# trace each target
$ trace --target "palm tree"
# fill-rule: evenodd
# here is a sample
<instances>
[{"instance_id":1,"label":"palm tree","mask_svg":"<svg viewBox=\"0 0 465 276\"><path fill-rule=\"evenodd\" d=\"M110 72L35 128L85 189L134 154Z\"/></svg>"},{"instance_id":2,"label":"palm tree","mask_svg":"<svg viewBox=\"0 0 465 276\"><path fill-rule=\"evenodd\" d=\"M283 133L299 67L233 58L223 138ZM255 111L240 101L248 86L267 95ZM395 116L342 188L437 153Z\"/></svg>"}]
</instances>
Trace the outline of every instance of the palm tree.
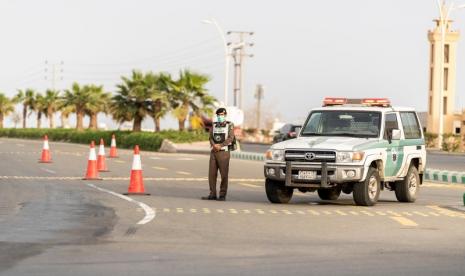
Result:
<instances>
[{"instance_id":1,"label":"palm tree","mask_svg":"<svg viewBox=\"0 0 465 276\"><path fill-rule=\"evenodd\" d=\"M0 93L0 128L3 128L4 117L10 115L8 114L14 111L14 101L5 96L3 93Z\"/></svg>"},{"instance_id":2,"label":"palm tree","mask_svg":"<svg viewBox=\"0 0 465 276\"><path fill-rule=\"evenodd\" d=\"M212 96L208 95L208 92L205 87L209 80L208 76L189 71L189 70L180 71L180 78L173 84L172 99L173 114L178 120L179 130L183 131L185 128L185 123L190 109L192 109L195 114L199 114L202 112L211 112L211 108L215 100Z\"/></svg>"},{"instance_id":3,"label":"palm tree","mask_svg":"<svg viewBox=\"0 0 465 276\"><path fill-rule=\"evenodd\" d=\"M47 90L45 95L44 98L44 103L45 115L48 119L49 121L49 125L50 129L55 127L54 121L54 117L55 111L56 113L59 108L60 104L60 92L56 90L49 90L51 89Z\"/></svg>"},{"instance_id":4,"label":"palm tree","mask_svg":"<svg viewBox=\"0 0 465 276\"><path fill-rule=\"evenodd\" d=\"M109 104L110 97L110 93L104 92L103 86L89 85L84 87L85 91L86 89L89 94L90 98L85 108L85 113L90 117L88 129L97 129L98 127L97 123L98 119L97 117L99 112L107 112Z\"/></svg>"},{"instance_id":5,"label":"palm tree","mask_svg":"<svg viewBox=\"0 0 465 276\"><path fill-rule=\"evenodd\" d=\"M133 121L133 131L141 131L142 122L146 116L152 113L152 104L153 100L152 98L153 94L151 89L147 89L146 83L144 79L144 74L138 71L133 71L130 78L122 77L122 83L117 86L117 94L112 97L111 110L113 119L120 123L128 121Z\"/></svg>"},{"instance_id":6,"label":"palm tree","mask_svg":"<svg viewBox=\"0 0 465 276\"><path fill-rule=\"evenodd\" d=\"M41 123L42 115L46 112L45 99L43 95L38 93L35 96L35 98L31 106L30 106L32 110L36 112L37 120L37 128L40 129L41 127Z\"/></svg>"},{"instance_id":7,"label":"palm tree","mask_svg":"<svg viewBox=\"0 0 465 276\"><path fill-rule=\"evenodd\" d=\"M144 77L146 87L151 90L152 96L152 112L149 114L152 118L154 122L155 128L155 132L160 132L160 120L168 113L170 105L170 93L173 82L171 75L166 73L162 73L158 74L149 73Z\"/></svg>"},{"instance_id":8,"label":"palm tree","mask_svg":"<svg viewBox=\"0 0 465 276\"><path fill-rule=\"evenodd\" d=\"M17 103L22 103L23 107L22 116L23 124L23 128L26 128L26 123L28 114L27 113L28 109L32 110L33 107L35 103L35 91L31 89L26 89L26 91L20 90L19 89L17 94L13 99L13 101Z\"/></svg>"},{"instance_id":9,"label":"palm tree","mask_svg":"<svg viewBox=\"0 0 465 276\"><path fill-rule=\"evenodd\" d=\"M88 89L85 89L75 82L70 90L66 90L64 94L63 101L64 106L72 106L76 113L76 130L83 130L83 119L85 115L86 106L90 99L91 98Z\"/></svg>"}]
</instances>

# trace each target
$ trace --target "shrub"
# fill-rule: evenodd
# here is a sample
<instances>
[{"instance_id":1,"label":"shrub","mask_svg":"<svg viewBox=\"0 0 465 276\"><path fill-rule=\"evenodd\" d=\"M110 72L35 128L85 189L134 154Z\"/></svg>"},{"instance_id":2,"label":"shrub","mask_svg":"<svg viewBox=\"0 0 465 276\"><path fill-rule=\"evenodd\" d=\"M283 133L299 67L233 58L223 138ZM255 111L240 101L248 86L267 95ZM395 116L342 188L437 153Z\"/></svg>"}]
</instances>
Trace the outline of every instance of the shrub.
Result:
<instances>
[{"instance_id":1,"label":"shrub","mask_svg":"<svg viewBox=\"0 0 465 276\"><path fill-rule=\"evenodd\" d=\"M438 138L438 134L426 132L424 135L425 137L426 146L429 148L431 148L435 147L436 143L436 139Z\"/></svg>"},{"instance_id":2,"label":"shrub","mask_svg":"<svg viewBox=\"0 0 465 276\"><path fill-rule=\"evenodd\" d=\"M168 139L175 143L183 143L208 140L208 134L202 131L182 132L172 130L157 132L142 132L120 131L119 130L109 131L90 130L78 131L74 129L0 129L0 137L20 138L29 139L42 139L44 135L48 135L50 141L55 141L70 142L74 143L89 144L93 140L98 144L101 138L103 138L106 145L110 145L112 133L116 135L117 141L117 146L121 148L133 148L137 143L141 150L156 151L160 148L161 144L164 139Z\"/></svg>"},{"instance_id":3,"label":"shrub","mask_svg":"<svg viewBox=\"0 0 465 276\"><path fill-rule=\"evenodd\" d=\"M462 136L449 133L445 134L443 134L443 138L442 149L445 151L451 152L455 152L459 149L461 141L461 137Z\"/></svg>"}]
</instances>

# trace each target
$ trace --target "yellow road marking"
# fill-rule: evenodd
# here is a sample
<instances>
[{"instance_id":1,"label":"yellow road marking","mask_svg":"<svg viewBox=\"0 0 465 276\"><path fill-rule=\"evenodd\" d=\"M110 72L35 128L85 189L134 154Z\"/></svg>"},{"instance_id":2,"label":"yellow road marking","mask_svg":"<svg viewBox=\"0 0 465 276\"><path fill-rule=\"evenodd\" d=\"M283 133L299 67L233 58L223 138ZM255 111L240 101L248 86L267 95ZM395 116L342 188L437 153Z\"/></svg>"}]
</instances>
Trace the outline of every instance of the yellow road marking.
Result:
<instances>
[{"instance_id":1,"label":"yellow road marking","mask_svg":"<svg viewBox=\"0 0 465 276\"><path fill-rule=\"evenodd\" d=\"M407 212L402 212L403 214L409 216L413 216L411 213Z\"/></svg>"},{"instance_id":2,"label":"yellow road marking","mask_svg":"<svg viewBox=\"0 0 465 276\"><path fill-rule=\"evenodd\" d=\"M191 175L191 173L182 171L177 171L178 174L185 175Z\"/></svg>"},{"instance_id":3,"label":"yellow road marking","mask_svg":"<svg viewBox=\"0 0 465 276\"><path fill-rule=\"evenodd\" d=\"M290 215L294 214L290 211L288 210L281 210L284 214Z\"/></svg>"},{"instance_id":4,"label":"yellow road marking","mask_svg":"<svg viewBox=\"0 0 465 276\"><path fill-rule=\"evenodd\" d=\"M245 183L240 183L238 184L243 186L255 188L259 188L262 186L256 185Z\"/></svg>"},{"instance_id":5,"label":"yellow road marking","mask_svg":"<svg viewBox=\"0 0 465 276\"><path fill-rule=\"evenodd\" d=\"M329 211L323 211L323 213L327 215L331 215L332 213Z\"/></svg>"},{"instance_id":6,"label":"yellow road marking","mask_svg":"<svg viewBox=\"0 0 465 276\"><path fill-rule=\"evenodd\" d=\"M197 213L197 209L190 209L190 212L193 213Z\"/></svg>"},{"instance_id":7,"label":"yellow road marking","mask_svg":"<svg viewBox=\"0 0 465 276\"><path fill-rule=\"evenodd\" d=\"M120 163L125 163L125 161L119 160L115 160L115 162Z\"/></svg>"},{"instance_id":8,"label":"yellow road marking","mask_svg":"<svg viewBox=\"0 0 465 276\"><path fill-rule=\"evenodd\" d=\"M377 214L383 216L387 215L386 214L386 213L380 211L376 211Z\"/></svg>"},{"instance_id":9,"label":"yellow road marking","mask_svg":"<svg viewBox=\"0 0 465 276\"><path fill-rule=\"evenodd\" d=\"M183 208L177 208L176 212L177 210L177 213L184 213L184 212Z\"/></svg>"},{"instance_id":10,"label":"yellow road marking","mask_svg":"<svg viewBox=\"0 0 465 276\"><path fill-rule=\"evenodd\" d=\"M302 210L297 210L296 213L303 215L305 215L305 212L301 211Z\"/></svg>"},{"instance_id":11,"label":"yellow road marking","mask_svg":"<svg viewBox=\"0 0 465 276\"><path fill-rule=\"evenodd\" d=\"M413 213L424 217L428 217L429 216L421 212L417 211L413 211Z\"/></svg>"},{"instance_id":12,"label":"yellow road marking","mask_svg":"<svg viewBox=\"0 0 465 276\"><path fill-rule=\"evenodd\" d=\"M154 166L151 168L159 170L168 170L168 169L164 167L160 167Z\"/></svg>"},{"instance_id":13,"label":"yellow road marking","mask_svg":"<svg viewBox=\"0 0 465 276\"><path fill-rule=\"evenodd\" d=\"M208 214L212 212L207 208L203 208L203 210L202 208L203 212Z\"/></svg>"},{"instance_id":14,"label":"yellow road marking","mask_svg":"<svg viewBox=\"0 0 465 276\"><path fill-rule=\"evenodd\" d=\"M255 211L259 214L265 214L265 212L261 209L256 209Z\"/></svg>"},{"instance_id":15,"label":"yellow road marking","mask_svg":"<svg viewBox=\"0 0 465 276\"><path fill-rule=\"evenodd\" d=\"M388 213L395 216L402 216L398 213L393 211L387 211L387 213Z\"/></svg>"},{"instance_id":16,"label":"yellow road marking","mask_svg":"<svg viewBox=\"0 0 465 276\"><path fill-rule=\"evenodd\" d=\"M340 215L343 216L347 216L347 214L339 210L336 210L335 212Z\"/></svg>"},{"instance_id":17,"label":"yellow road marking","mask_svg":"<svg viewBox=\"0 0 465 276\"><path fill-rule=\"evenodd\" d=\"M238 214L237 210L235 209L229 209L229 212L233 214Z\"/></svg>"},{"instance_id":18,"label":"yellow road marking","mask_svg":"<svg viewBox=\"0 0 465 276\"><path fill-rule=\"evenodd\" d=\"M170 209L169 208L165 208L164 207L163 212L170 212Z\"/></svg>"},{"instance_id":19,"label":"yellow road marking","mask_svg":"<svg viewBox=\"0 0 465 276\"><path fill-rule=\"evenodd\" d=\"M358 213L354 211L350 211L351 214L354 215L358 216L359 214Z\"/></svg>"},{"instance_id":20,"label":"yellow road marking","mask_svg":"<svg viewBox=\"0 0 465 276\"><path fill-rule=\"evenodd\" d=\"M250 214L251 213L250 210L245 210L247 209L241 211L245 214Z\"/></svg>"},{"instance_id":21,"label":"yellow road marking","mask_svg":"<svg viewBox=\"0 0 465 276\"><path fill-rule=\"evenodd\" d=\"M276 214L279 213L275 210L269 210L270 213Z\"/></svg>"},{"instance_id":22,"label":"yellow road marking","mask_svg":"<svg viewBox=\"0 0 465 276\"><path fill-rule=\"evenodd\" d=\"M440 216L440 215L434 212L430 212L428 213L434 216Z\"/></svg>"},{"instance_id":23,"label":"yellow road marking","mask_svg":"<svg viewBox=\"0 0 465 276\"><path fill-rule=\"evenodd\" d=\"M312 210L310 210L306 211L314 215L318 216L321 214L319 212Z\"/></svg>"},{"instance_id":24,"label":"yellow road marking","mask_svg":"<svg viewBox=\"0 0 465 276\"><path fill-rule=\"evenodd\" d=\"M224 213L224 210L220 209L217 209L215 210L219 213Z\"/></svg>"},{"instance_id":25,"label":"yellow road marking","mask_svg":"<svg viewBox=\"0 0 465 276\"><path fill-rule=\"evenodd\" d=\"M375 216L375 215L367 211L359 211L362 213L369 216Z\"/></svg>"},{"instance_id":26,"label":"yellow road marking","mask_svg":"<svg viewBox=\"0 0 465 276\"><path fill-rule=\"evenodd\" d=\"M410 226L414 227L419 225L418 224L414 222L414 221L404 217L398 216L391 216L390 218L404 226Z\"/></svg>"}]
</instances>

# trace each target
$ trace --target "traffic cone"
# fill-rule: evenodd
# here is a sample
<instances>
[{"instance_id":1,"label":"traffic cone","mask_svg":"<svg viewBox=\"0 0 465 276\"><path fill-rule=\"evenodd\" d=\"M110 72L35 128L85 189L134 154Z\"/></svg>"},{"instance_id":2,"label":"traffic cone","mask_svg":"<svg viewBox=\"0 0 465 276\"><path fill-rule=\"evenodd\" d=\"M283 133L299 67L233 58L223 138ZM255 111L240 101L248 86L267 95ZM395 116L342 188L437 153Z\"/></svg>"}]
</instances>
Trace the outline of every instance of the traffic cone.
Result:
<instances>
[{"instance_id":1,"label":"traffic cone","mask_svg":"<svg viewBox=\"0 0 465 276\"><path fill-rule=\"evenodd\" d=\"M52 163L50 153L48 140L48 136L46 134L44 137L43 147L41 157L41 159L39 159L39 163Z\"/></svg>"},{"instance_id":2,"label":"traffic cone","mask_svg":"<svg viewBox=\"0 0 465 276\"><path fill-rule=\"evenodd\" d=\"M83 179L84 180L102 180L102 179L98 177L97 158L96 159L95 145L94 141L92 141L90 146L90 150L89 154L87 170L86 175Z\"/></svg>"},{"instance_id":3,"label":"traffic cone","mask_svg":"<svg viewBox=\"0 0 465 276\"><path fill-rule=\"evenodd\" d=\"M111 141L110 153L109 158L116 158L119 156L117 155L116 142L115 136L113 133Z\"/></svg>"},{"instance_id":4,"label":"traffic cone","mask_svg":"<svg viewBox=\"0 0 465 276\"><path fill-rule=\"evenodd\" d=\"M107 172L109 171L107 166L106 163L105 154L104 143L103 139L100 139L100 143L99 150L97 158L97 167L99 172Z\"/></svg>"},{"instance_id":5,"label":"traffic cone","mask_svg":"<svg viewBox=\"0 0 465 276\"><path fill-rule=\"evenodd\" d=\"M141 157L140 159L139 147L137 144L134 149L134 154L132 168L130 178L130 184L128 189L128 193L125 193L125 195L150 195L149 193L145 193L143 182L142 170Z\"/></svg>"}]
</instances>

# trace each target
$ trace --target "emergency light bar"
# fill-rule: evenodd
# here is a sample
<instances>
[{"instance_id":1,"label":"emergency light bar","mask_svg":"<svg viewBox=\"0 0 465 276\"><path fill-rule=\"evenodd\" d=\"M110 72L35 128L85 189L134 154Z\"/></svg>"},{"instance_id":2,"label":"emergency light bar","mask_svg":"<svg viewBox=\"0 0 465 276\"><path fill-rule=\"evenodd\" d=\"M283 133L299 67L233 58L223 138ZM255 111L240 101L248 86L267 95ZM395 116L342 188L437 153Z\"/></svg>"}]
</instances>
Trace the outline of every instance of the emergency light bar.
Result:
<instances>
[{"instance_id":1,"label":"emergency light bar","mask_svg":"<svg viewBox=\"0 0 465 276\"><path fill-rule=\"evenodd\" d=\"M338 98L326 97L323 102L323 107L328 106L343 105L347 104L358 105L370 106L381 107L390 107L391 105L389 99L385 98L370 98L358 99Z\"/></svg>"}]
</instances>

